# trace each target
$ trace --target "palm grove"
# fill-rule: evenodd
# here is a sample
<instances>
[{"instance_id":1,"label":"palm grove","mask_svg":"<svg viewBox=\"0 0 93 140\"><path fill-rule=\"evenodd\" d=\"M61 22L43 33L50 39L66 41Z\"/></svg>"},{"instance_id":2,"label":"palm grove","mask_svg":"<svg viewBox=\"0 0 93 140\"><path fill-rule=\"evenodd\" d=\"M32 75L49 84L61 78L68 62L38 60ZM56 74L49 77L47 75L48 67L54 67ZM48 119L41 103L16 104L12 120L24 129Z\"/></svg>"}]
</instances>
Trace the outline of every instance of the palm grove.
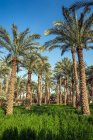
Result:
<instances>
[{"instance_id":1,"label":"palm grove","mask_svg":"<svg viewBox=\"0 0 93 140\"><path fill-rule=\"evenodd\" d=\"M92 98L90 95L90 92L92 96L93 90L93 78L92 80L93 66L86 67L83 56L83 49L92 49L93 35L93 28L92 30L93 22L93 17L92 8L93 2L92 1L88 2L78 2L74 4L68 8L62 7L63 20L55 21L53 27L45 31L44 35L55 35L55 38L47 42L41 47L39 43L40 35L38 34L31 34L28 28L22 32L20 34L16 25L12 24L12 38L9 34L3 27L0 27L0 47L1 51L0 70L0 96L2 100L3 95L6 99L5 107L7 115L13 113L13 105L18 103L19 97L22 101L23 106L24 105L26 109L30 109L32 103L37 103L39 106L43 103L48 104L54 100L58 104L62 104L67 105L71 104L73 107L77 109L81 107L82 113L85 115L90 115L89 102ZM54 70L51 69L51 65L48 62L48 58L41 55L41 51L52 50L56 48L59 48L61 51L61 55L68 51L70 51L72 55L72 60L65 58L59 61L55 65ZM16 73L21 70L27 72L22 78L17 76ZM5 48L9 52L7 57L2 57L2 48ZM33 73L37 75L39 81L35 82L32 79L32 75ZM78 63L76 60L76 53L78 57ZM51 92L55 93L53 98Z\"/></svg>"}]
</instances>

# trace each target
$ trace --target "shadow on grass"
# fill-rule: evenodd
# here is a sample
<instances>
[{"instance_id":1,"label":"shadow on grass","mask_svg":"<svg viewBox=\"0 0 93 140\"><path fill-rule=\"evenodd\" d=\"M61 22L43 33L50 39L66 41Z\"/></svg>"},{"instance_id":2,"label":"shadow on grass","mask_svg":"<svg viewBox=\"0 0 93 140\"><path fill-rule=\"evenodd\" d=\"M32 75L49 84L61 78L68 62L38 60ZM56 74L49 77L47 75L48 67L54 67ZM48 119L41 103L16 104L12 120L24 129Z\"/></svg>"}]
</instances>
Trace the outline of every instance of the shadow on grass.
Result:
<instances>
[{"instance_id":1,"label":"shadow on grass","mask_svg":"<svg viewBox=\"0 0 93 140\"><path fill-rule=\"evenodd\" d=\"M0 140L92 140L93 138L93 133L87 133L83 131L84 132L75 132L75 131L71 133L68 133L70 132L63 134L65 133L60 132L59 135L54 134L50 131L47 131L47 133L44 129L40 130L37 134L34 130L29 129L31 128L21 130L18 134L18 132L17 128L11 129L13 128L5 130L1 139Z\"/></svg>"},{"instance_id":2,"label":"shadow on grass","mask_svg":"<svg viewBox=\"0 0 93 140\"><path fill-rule=\"evenodd\" d=\"M49 115L53 115L56 114L57 111L59 113L62 112L62 110L68 112L66 113L72 112L76 114L79 114L81 112L76 110L70 106L58 105L40 105L42 106L33 105L30 110L26 110L24 107L24 106L15 107L14 112L14 114L32 114L33 113L39 115L45 114L45 113Z\"/></svg>"},{"instance_id":3,"label":"shadow on grass","mask_svg":"<svg viewBox=\"0 0 93 140\"><path fill-rule=\"evenodd\" d=\"M8 129L4 132L2 137L1 140L60 140L62 139L58 139L58 136L53 135L51 131L48 131L47 134L43 128L37 135L35 131L30 129L31 128L21 130L21 131L19 134L17 128L14 129Z\"/></svg>"}]
</instances>

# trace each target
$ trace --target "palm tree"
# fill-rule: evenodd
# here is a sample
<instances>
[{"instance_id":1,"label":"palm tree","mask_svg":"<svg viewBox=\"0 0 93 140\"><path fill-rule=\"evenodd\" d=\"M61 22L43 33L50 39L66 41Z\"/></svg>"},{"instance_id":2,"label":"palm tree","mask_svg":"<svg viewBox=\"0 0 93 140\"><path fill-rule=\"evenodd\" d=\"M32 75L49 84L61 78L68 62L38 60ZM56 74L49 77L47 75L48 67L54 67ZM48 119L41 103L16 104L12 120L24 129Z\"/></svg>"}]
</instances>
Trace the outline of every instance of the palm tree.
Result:
<instances>
[{"instance_id":1,"label":"palm tree","mask_svg":"<svg viewBox=\"0 0 93 140\"><path fill-rule=\"evenodd\" d=\"M45 70L44 75L45 80L44 78L45 86L45 103L49 104L50 98L50 89L51 75L52 75L51 71L51 67L49 63L47 61L44 65Z\"/></svg>"},{"instance_id":2,"label":"palm tree","mask_svg":"<svg viewBox=\"0 0 93 140\"><path fill-rule=\"evenodd\" d=\"M38 105L41 105L42 101L42 77L45 70L46 66L47 57L42 57L43 63L40 61L38 61L35 67L36 67L36 71L38 74Z\"/></svg>"},{"instance_id":3,"label":"palm tree","mask_svg":"<svg viewBox=\"0 0 93 140\"><path fill-rule=\"evenodd\" d=\"M75 48L73 45L72 39L73 38L74 34L71 33L73 32L69 31L71 30L67 31L68 34L67 35L63 34L62 33L64 28L64 33L67 27L69 29L69 28L68 24L66 27L65 21L64 23L60 21L56 21L58 22L55 22L54 27L54 29L53 29L48 30L48 32L50 34L49 32L52 32L50 31L50 30L54 30L56 31L52 31L53 32L56 32L53 34L57 34L57 37L54 39L50 41L45 43L46 48L48 47L50 51L55 48L58 47L60 48L62 52L61 54L63 55L65 52L70 51L71 51L72 55L73 63L74 73L74 77L76 92L76 105L78 105L79 97L79 88L78 77L77 68L77 64L75 56L76 49ZM72 38L69 38L68 39L68 35L72 37Z\"/></svg>"},{"instance_id":4,"label":"palm tree","mask_svg":"<svg viewBox=\"0 0 93 140\"><path fill-rule=\"evenodd\" d=\"M8 58L12 59L11 60L11 66L12 68L10 81L8 91L9 95L8 93L7 101L6 114L12 114L13 112L13 106L14 90L14 86L16 78L16 75L17 65L19 61L18 59L20 58L18 57L23 55L21 54L29 48L31 47L29 46L35 45L33 41L35 40L33 39L37 39L40 38L40 35L34 34L27 36L29 32L29 31L28 27L24 32L20 33L18 33L18 31L17 26L13 24L12 27L12 29L13 41L10 37L9 33L2 27L0 27L0 45L8 50L9 52Z\"/></svg>"},{"instance_id":5,"label":"palm tree","mask_svg":"<svg viewBox=\"0 0 93 140\"><path fill-rule=\"evenodd\" d=\"M88 115L90 114L89 106L88 101L86 86L85 71L83 56L83 51L84 47L85 49L90 47L88 43L90 43L92 39L93 31L92 33L91 27L93 23L93 14L89 15L89 17L87 18L85 18L88 12L89 13L90 13L89 9L87 6L84 10L80 15L80 17L78 18L75 11L74 12L73 14L69 13L69 11L65 8L63 6L63 12L64 20L65 21L56 23L57 26L53 28L46 31L46 35L50 34L54 34L58 36L53 40L45 44L50 50L56 47L61 48L63 53L64 49L64 48L69 49L69 45L70 47L72 43L72 47L77 51L79 63L80 77L80 82L82 102L82 113ZM51 44L52 41L52 46ZM77 81L76 79L75 81Z\"/></svg>"},{"instance_id":6,"label":"palm tree","mask_svg":"<svg viewBox=\"0 0 93 140\"><path fill-rule=\"evenodd\" d=\"M90 98L90 100L92 96L92 102L93 100L93 66L91 65L92 66L88 66L86 69L86 75L87 87Z\"/></svg>"},{"instance_id":7,"label":"palm tree","mask_svg":"<svg viewBox=\"0 0 93 140\"><path fill-rule=\"evenodd\" d=\"M68 85L69 75L71 72L72 68L72 64L71 60L67 59L69 58L64 58L64 59L56 63L55 70L55 71L57 75L59 86L59 99L61 95L61 89L62 83L61 79L63 76L64 80L64 87L65 97L64 102L65 106L67 102L68 90Z\"/></svg>"},{"instance_id":8,"label":"palm tree","mask_svg":"<svg viewBox=\"0 0 93 140\"><path fill-rule=\"evenodd\" d=\"M32 89L31 82L32 72L36 71L35 70L35 66L37 62L38 61L42 61L42 58L38 52L35 52L35 50L31 52L31 50L29 53L25 54L24 58L21 63L22 63L22 67L23 67L27 70L28 76L27 84L26 89L27 90L26 93L26 103L25 106L26 104L26 109L30 109L30 105L32 104Z\"/></svg>"},{"instance_id":9,"label":"palm tree","mask_svg":"<svg viewBox=\"0 0 93 140\"><path fill-rule=\"evenodd\" d=\"M7 96L8 86L10 75L11 70L10 66L6 63L6 58L1 58L0 63L0 77L4 84L4 90L5 96ZM2 91L2 81L0 84L1 89Z\"/></svg>"}]
</instances>

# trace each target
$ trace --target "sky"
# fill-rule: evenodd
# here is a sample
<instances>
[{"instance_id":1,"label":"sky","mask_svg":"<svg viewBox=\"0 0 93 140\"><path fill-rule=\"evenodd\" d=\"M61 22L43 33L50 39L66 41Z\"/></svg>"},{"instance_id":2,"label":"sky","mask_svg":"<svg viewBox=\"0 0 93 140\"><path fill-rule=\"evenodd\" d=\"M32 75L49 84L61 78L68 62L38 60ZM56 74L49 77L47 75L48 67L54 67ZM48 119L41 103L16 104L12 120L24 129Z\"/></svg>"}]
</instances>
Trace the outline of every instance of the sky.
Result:
<instances>
[{"instance_id":1,"label":"sky","mask_svg":"<svg viewBox=\"0 0 93 140\"><path fill-rule=\"evenodd\" d=\"M57 20L61 20L63 18L62 15L61 9L63 5L67 7L71 5L71 4L75 2L75 0L0 0L0 25L3 26L11 35L11 24L15 23L18 27L19 31L20 32L24 30L28 27L30 28L31 33L37 33L41 35L41 39L39 41L42 45L47 41L52 38L51 36L47 37L48 36L44 36L44 31L47 29L52 27L53 26L53 22ZM62 56L61 57L61 53L59 49L56 49L51 52L46 52L42 55L48 56L49 58L49 62L54 68L55 63L61 59L65 57L67 57L71 58L71 53L69 52L64 54L66 55ZM88 65L92 65L93 63L93 52L92 50L90 51L84 51L84 58L86 62Z\"/></svg>"}]
</instances>

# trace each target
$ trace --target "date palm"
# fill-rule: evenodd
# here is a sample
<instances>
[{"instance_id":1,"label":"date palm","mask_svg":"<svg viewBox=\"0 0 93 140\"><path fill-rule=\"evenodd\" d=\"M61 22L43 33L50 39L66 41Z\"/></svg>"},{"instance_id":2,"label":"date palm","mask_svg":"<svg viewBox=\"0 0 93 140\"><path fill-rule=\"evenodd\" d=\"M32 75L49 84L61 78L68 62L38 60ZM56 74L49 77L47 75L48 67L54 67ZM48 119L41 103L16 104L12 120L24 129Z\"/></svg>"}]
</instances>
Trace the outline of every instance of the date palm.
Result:
<instances>
[{"instance_id":1,"label":"date palm","mask_svg":"<svg viewBox=\"0 0 93 140\"><path fill-rule=\"evenodd\" d=\"M50 45L48 47L48 48L52 49L56 47L60 48L60 49L64 50L64 48L66 48L65 50L67 50L71 48L70 46L74 47L74 50L76 50L78 55L79 65L80 77L80 81L82 105L82 113L86 115L89 115L90 113L88 101L86 85L85 73L85 69L83 57L83 49L86 48L84 49L90 48L89 43L92 42L93 36L93 30L92 32L91 27L93 24L93 15L88 7L87 6L81 14L80 12L80 16L79 18L74 10L74 12L72 15L69 11L69 10L63 7L63 11L64 21L61 22L61 26L60 27L60 22L56 23L57 26L53 28L46 31L46 34L54 34L58 36L55 39L50 42ZM86 15L89 14L89 17L86 18ZM51 46L51 42L54 44L52 45ZM49 41L48 43L49 44Z\"/></svg>"},{"instance_id":2,"label":"date palm","mask_svg":"<svg viewBox=\"0 0 93 140\"><path fill-rule=\"evenodd\" d=\"M19 34L17 26L13 24L12 27L12 35L13 37L11 38L8 32L2 27L0 27L0 45L5 48L9 51L9 53L8 57L11 58L11 66L12 68L10 81L9 85L8 94L9 92L7 100L6 114L12 114L13 112L13 106L14 90L14 86L16 78L16 75L17 65L19 61L18 58L19 60L19 56L22 56L22 53L28 49L28 47L29 49L31 45L34 45L34 39L36 39L40 38L40 35L35 34L29 35L28 36L29 31L28 27L24 32L20 33Z\"/></svg>"},{"instance_id":3,"label":"date palm","mask_svg":"<svg viewBox=\"0 0 93 140\"><path fill-rule=\"evenodd\" d=\"M44 65L44 70L45 68L44 72L43 76L44 75L45 89L45 105L46 103L49 104L50 98L50 88L51 78L52 72L51 71L51 67L49 63L47 61Z\"/></svg>"},{"instance_id":4,"label":"date palm","mask_svg":"<svg viewBox=\"0 0 93 140\"><path fill-rule=\"evenodd\" d=\"M89 94L89 95L93 96L93 66L88 66L86 69L86 75L87 87Z\"/></svg>"},{"instance_id":5,"label":"date palm","mask_svg":"<svg viewBox=\"0 0 93 140\"><path fill-rule=\"evenodd\" d=\"M22 63L22 67L24 67L27 71L28 78L27 82L26 91L26 105L25 103L26 109L30 109L30 107L32 103L32 85L31 87L32 83L31 85L32 81L31 83L32 74L35 70L35 66L37 62L38 61L42 61L42 58L39 53L34 51L30 51L29 53L25 54L23 61L20 63Z\"/></svg>"},{"instance_id":6,"label":"date palm","mask_svg":"<svg viewBox=\"0 0 93 140\"><path fill-rule=\"evenodd\" d=\"M36 67L36 71L38 75L38 105L41 105L42 101L42 78L43 74L45 71L46 67L47 57L42 57L43 63L40 61L38 61L35 67Z\"/></svg>"},{"instance_id":7,"label":"date palm","mask_svg":"<svg viewBox=\"0 0 93 140\"><path fill-rule=\"evenodd\" d=\"M67 58L64 58L64 59L56 63L55 70L56 75L57 73L57 77L59 85L59 95L61 95L61 89L62 83L61 78L64 78L64 82L65 96L65 102L64 100L65 106L67 102L68 90L68 84L69 76L71 72L72 66L72 61Z\"/></svg>"},{"instance_id":8,"label":"date palm","mask_svg":"<svg viewBox=\"0 0 93 140\"><path fill-rule=\"evenodd\" d=\"M6 62L6 58L4 56L2 59L1 57L0 64L0 78L4 81L5 79L4 87L4 91L6 96L7 96L8 86L9 81L10 77L11 68L10 67ZM1 87L3 86L1 85L0 83Z\"/></svg>"}]
</instances>

